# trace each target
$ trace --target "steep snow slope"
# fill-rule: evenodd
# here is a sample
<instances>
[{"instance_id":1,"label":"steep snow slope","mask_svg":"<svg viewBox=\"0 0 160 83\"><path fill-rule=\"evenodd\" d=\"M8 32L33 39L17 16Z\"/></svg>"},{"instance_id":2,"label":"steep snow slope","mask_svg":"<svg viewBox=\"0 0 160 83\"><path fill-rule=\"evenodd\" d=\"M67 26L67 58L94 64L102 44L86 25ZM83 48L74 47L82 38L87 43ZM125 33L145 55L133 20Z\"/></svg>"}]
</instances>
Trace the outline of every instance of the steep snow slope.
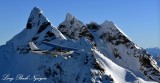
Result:
<instances>
[{"instance_id":1,"label":"steep snow slope","mask_svg":"<svg viewBox=\"0 0 160 83\"><path fill-rule=\"evenodd\" d=\"M106 75L103 75L103 70L95 60L92 53L90 49L92 47L86 39L81 39L77 42L66 41L66 40L61 41L58 39L53 40L55 41L50 41L56 43L63 45L67 45L73 47L79 48L81 50L76 51L74 54L70 55L71 57L72 58L68 59L67 60L60 56L56 57L52 57L51 55L45 55L43 56L30 53L24 54L20 54L15 51L16 50L13 51L11 50L15 48L8 49L9 48L12 47L11 45L7 44L9 46L2 46L3 49L7 49L7 50L3 50L1 48L0 52L1 56L0 60L3 61L1 65L0 63L0 67L2 68L4 68L0 70L0 75L9 74L13 77L16 77L17 74L22 74L26 76L30 75L30 77L34 76L35 75L41 75L41 77L47 77L47 80L39 81L42 83L52 83L50 82L57 83L63 82L68 83L89 83L93 81L94 82L100 82L102 81L107 82L109 83L113 81L111 77ZM28 80L22 81L14 80L11 82L16 83L26 83L33 82L33 80ZM0 80L1 83L9 83L9 81ZM39 47L48 48L47 46L41 45ZM8 50L12 52L10 52L10 53L7 51ZM7 56L8 58L6 59L5 57ZM40 82L36 81L34 81L38 83ZM13 53L17 53L18 54L13 54ZM93 70L95 71L90 71Z\"/></svg>"},{"instance_id":2,"label":"steep snow slope","mask_svg":"<svg viewBox=\"0 0 160 83\"><path fill-rule=\"evenodd\" d=\"M120 31L116 25L115 25L110 21L106 21L100 25L90 24L92 25L88 26L92 29L93 25L98 28L94 30L95 31L91 30L90 31L93 36L94 36L96 43L98 49L107 57L108 57L116 63L121 66L132 71L134 74L140 77L145 78L148 80L152 80L159 81L160 71L158 67L155 63L155 61L151 58L149 54L147 54L145 50L139 47L135 44L126 36Z\"/></svg>"},{"instance_id":3,"label":"steep snow slope","mask_svg":"<svg viewBox=\"0 0 160 83\"><path fill-rule=\"evenodd\" d=\"M96 50L92 50L94 53L94 55L96 59L101 65L103 68L104 66L105 72L105 74L110 75L113 79L115 83L127 83L128 82L137 83L141 82L139 83L143 82L147 83L151 83L152 82L142 81L142 79L141 78L137 78L133 73L128 70L125 69L119 66L106 57L102 54Z\"/></svg>"},{"instance_id":4,"label":"steep snow slope","mask_svg":"<svg viewBox=\"0 0 160 83\"><path fill-rule=\"evenodd\" d=\"M137 76L142 78L148 80L160 81L159 79L160 77L160 72L159 68L156 64L155 62L146 51L142 48L141 48L132 42L129 37L126 36L114 23L110 21L106 21L100 25L94 22L92 22L89 24L88 24L85 26L80 27L80 26L73 25L67 26L71 21L67 20L66 22L66 19L58 28L61 32L66 33L63 35L67 36L68 32L64 30L64 29L69 30L71 26L73 28L77 28L81 29L82 27L85 29L83 29L84 31L82 32L79 29L76 33L78 34L71 38L72 39L76 40L78 39L77 36L79 36L79 38L81 38L80 34L83 37L86 37L90 42L94 48L96 48L103 54L117 64L131 71ZM71 23L76 23L76 24L80 22L81 23L80 21L76 21ZM62 30L61 26L62 24L65 26ZM69 17L73 17L75 16L71 16ZM83 33L83 35L82 34L80 33ZM71 31L70 33L72 33ZM74 34L74 31L73 32Z\"/></svg>"},{"instance_id":5,"label":"steep snow slope","mask_svg":"<svg viewBox=\"0 0 160 83\"><path fill-rule=\"evenodd\" d=\"M157 62L157 64L160 68L160 48L156 47L154 48L146 48L146 50L151 56L152 54L152 56Z\"/></svg>"},{"instance_id":6,"label":"steep snow slope","mask_svg":"<svg viewBox=\"0 0 160 83\"><path fill-rule=\"evenodd\" d=\"M11 45L7 44L7 46L1 47L0 48L4 48L2 49L4 50L0 49L0 62L1 60L0 67L0 83L31 83L33 82L38 83L38 80L33 81L35 80L34 79L32 80L18 80L17 81L16 76L22 74L24 78L28 76L32 79L35 75L40 75L36 77L40 77L47 78L43 75L45 74L41 71L38 71L38 66L42 63L43 59L45 59L48 57L45 57L34 55L30 53L29 53L25 56L26 55L21 55L17 53ZM9 75L10 78L15 78L12 80L2 80L2 79L5 74ZM52 80L48 79L47 80L43 80L39 82L41 83L52 82Z\"/></svg>"}]
</instances>

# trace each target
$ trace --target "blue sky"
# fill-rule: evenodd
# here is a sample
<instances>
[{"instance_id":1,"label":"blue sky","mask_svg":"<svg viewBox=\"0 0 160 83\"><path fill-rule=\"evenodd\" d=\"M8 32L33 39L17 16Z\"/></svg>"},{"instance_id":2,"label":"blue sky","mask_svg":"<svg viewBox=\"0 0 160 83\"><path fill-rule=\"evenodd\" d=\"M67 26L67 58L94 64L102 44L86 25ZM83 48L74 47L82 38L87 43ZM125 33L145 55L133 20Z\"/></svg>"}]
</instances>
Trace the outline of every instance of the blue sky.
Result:
<instances>
[{"instance_id":1,"label":"blue sky","mask_svg":"<svg viewBox=\"0 0 160 83\"><path fill-rule=\"evenodd\" d=\"M2 45L25 28L27 20L31 11L34 6L38 7L43 10L44 15L50 20L53 25L57 27L59 23L60 23L64 20L67 13L68 12L75 16L78 19L85 23L89 23L92 21L94 21L100 24L106 20L110 20L112 21L131 38L134 42L140 46L145 48L150 47L160 47L160 1L158 0L78 0L27 0L1 0L0 5L0 39L1 37L0 45Z\"/></svg>"}]
</instances>

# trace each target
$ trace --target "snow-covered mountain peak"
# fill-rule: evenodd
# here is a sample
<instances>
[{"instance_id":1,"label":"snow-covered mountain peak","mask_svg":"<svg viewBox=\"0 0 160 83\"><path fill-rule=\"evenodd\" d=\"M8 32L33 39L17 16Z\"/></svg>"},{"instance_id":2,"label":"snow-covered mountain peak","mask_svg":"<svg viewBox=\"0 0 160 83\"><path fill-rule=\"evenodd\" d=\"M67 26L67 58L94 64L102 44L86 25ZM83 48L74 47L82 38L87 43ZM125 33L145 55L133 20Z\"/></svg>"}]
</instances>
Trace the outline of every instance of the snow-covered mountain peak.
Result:
<instances>
[{"instance_id":1,"label":"snow-covered mountain peak","mask_svg":"<svg viewBox=\"0 0 160 83\"><path fill-rule=\"evenodd\" d=\"M160 48L158 47L155 47L151 48L146 48L147 52L155 57L159 55L160 55Z\"/></svg>"},{"instance_id":2,"label":"snow-covered mountain peak","mask_svg":"<svg viewBox=\"0 0 160 83\"><path fill-rule=\"evenodd\" d=\"M155 47L151 48L146 48L148 51L148 49L155 50L160 50L160 48L158 47Z\"/></svg>"},{"instance_id":3,"label":"snow-covered mountain peak","mask_svg":"<svg viewBox=\"0 0 160 83\"><path fill-rule=\"evenodd\" d=\"M67 13L65 20L66 21L70 21L74 19L74 16L69 13Z\"/></svg>"},{"instance_id":4,"label":"snow-covered mountain peak","mask_svg":"<svg viewBox=\"0 0 160 83\"><path fill-rule=\"evenodd\" d=\"M102 25L113 26L114 26L114 23L111 21L105 20L102 24Z\"/></svg>"},{"instance_id":5,"label":"snow-covered mountain peak","mask_svg":"<svg viewBox=\"0 0 160 83\"><path fill-rule=\"evenodd\" d=\"M107 21L105 21L99 26L109 29L116 30L117 28L115 24L111 21L105 20Z\"/></svg>"},{"instance_id":6,"label":"snow-covered mountain peak","mask_svg":"<svg viewBox=\"0 0 160 83\"><path fill-rule=\"evenodd\" d=\"M42 10L36 7L34 7L31 12L30 14L26 28L29 29L33 28L31 27L36 27L45 22L48 23L50 23L48 19L43 15Z\"/></svg>"},{"instance_id":7,"label":"snow-covered mountain peak","mask_svg":"<svg viewBox=\"0 0 160 83\"><path fill-rule=\"evenodd\" d=\"M70 39L79 39L80 38L79 35L80 37L79 33L84 29L85 25L80 21L73 16L69 13L68 12L65 19L58 27L58 28L64 35Z\"/></svg>"},{"instance_id":8,"label":"snow-covered mountain peak","mask_svg":"<svg viewBox=\"0 0 160 83\"><path fill-rule=\"evenodd\" d=\"M40 34L44 34L42 35L46 34L52 36L54 35L58 38L62 39L66 39L63 35L57 28L53 27L53 26L49 20L42 14L42 10L38 9L40 8L34 7L33 10L32 10L30 15L28 21L26 28L29 29L35 28L36 29L32 30L36 36Z\"/></svg>"},{"instance_id":9,"label":"snow-covered mountain peak","mask_svg":"<svg viewBox=\"0 0 160 83\"><path fill-rule=\"evenodd\" d=\"M72 26L81 25L85 25L80 21L76 18L76 17L69 13L67 13L66 16L65 20L63 21L69 25L74 25ZM80 26L76 27L74 28L79 28Z\"/></svg>"},{"instance_id":10,"label":"snow-covered mountain peak","mask_svg":"<svg viewBox=\"0 0 160 83\"><path fill-rule=\"evenodd\" d=\"M155 47L152 49L160 49L159 47Z\"/></svg>"},{"instance_id":11,"label":"snow-covered mountain peak","mask_svg":"<svg viewBox=\"0 0 160 83\"><path fill-rule=\"evenodd\" d=\"M30 15L27 22L26 28L21 32L11 39L8 43L12 42L12 44L13 42L16 50L17 48L20 53L27 53L29 52L29 48L28 43L30 41L36 42L36 43L44 41L50 41L56 39L66 39L62 33L56 28L52 26L51 22L45 17L40 9L36 7L34 7L30 14ZM19 41L20 40L22 41Z\"/></svg>"},{"instance_id":12,"label":"snow-covered mountain peak","mask_svg":"<svg viewBox=\"0 0 160 83\"><path fill-rule=\"evenodd\" d=\"M127 39L131 40L118 26L114 23L111 21L106 20L106 21L103 22L100 26L105 29L109 31L107 32L113 32L111 33L115 32L114 35L118 34L116 33L120 33L120 34L125 36Z\"/></svg>"},{"instance_id":13,"label":"snow-covered mountain peak","mask_svg":"<svg viewBox=\"0 0 160 83\"><path fill-rule=\"evenodd\" d=\"M33 15L37 14L42 13L42 10L37 7L34 7L31 12L31 15Z\"/></svg>"}]
</instances>

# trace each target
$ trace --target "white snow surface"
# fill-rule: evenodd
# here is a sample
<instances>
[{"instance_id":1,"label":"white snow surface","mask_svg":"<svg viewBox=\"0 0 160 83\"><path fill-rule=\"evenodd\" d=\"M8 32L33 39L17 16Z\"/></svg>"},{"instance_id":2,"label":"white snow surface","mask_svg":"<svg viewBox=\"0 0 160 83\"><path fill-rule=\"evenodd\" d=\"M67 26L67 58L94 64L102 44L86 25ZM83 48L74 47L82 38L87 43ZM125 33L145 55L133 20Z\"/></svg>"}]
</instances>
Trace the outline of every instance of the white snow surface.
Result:
<instances>
[{"instance_id":1,"label":"white snow surface","mask_svg":"<svg viewBox=\"0 0 160 83\"><path fill-rule=\"evenodd\" d=\"M92 51L94 52L94 55L97 61L103 66L105 70L105 74L109 75L113 78L114 82L115 83L157 83L155 82L151 82L147 81L149 82L142 80L142 79L137 77L131 72L130 71L123 68L119 66L109 59L102 54L98 51L93 49Z\"/></svg>"}]
</instances>

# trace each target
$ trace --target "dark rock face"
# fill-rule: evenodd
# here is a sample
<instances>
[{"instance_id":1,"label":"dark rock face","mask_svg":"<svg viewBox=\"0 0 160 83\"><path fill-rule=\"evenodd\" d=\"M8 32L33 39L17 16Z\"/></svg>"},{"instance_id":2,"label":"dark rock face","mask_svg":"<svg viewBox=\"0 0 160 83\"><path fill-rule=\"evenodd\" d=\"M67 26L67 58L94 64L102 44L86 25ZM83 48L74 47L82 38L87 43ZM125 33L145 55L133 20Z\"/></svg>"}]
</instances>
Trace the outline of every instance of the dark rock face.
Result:
<instances>
[{"instance_id":1,"label":"dark rock face","mask_svg":"<svg viewBox=\"0 0 160 83\"><path fill-rule=\"evenodd\" d=\"M39 34L40 33L44 30L50 25L52 24L49 22L44 22L43 24L42 22L42 26L41 24L37 33Z\"/></svg>"},{"instance_id":2,"label":"dark rock face","mask_svg":"<svg viewBox=\"0 0 160 83\"><path fill-rule=\"evenodd\" d=\"M29 22L28 21L26 28L27 29L32 29L32 24Z\"/></svg>"}]
</instances>

